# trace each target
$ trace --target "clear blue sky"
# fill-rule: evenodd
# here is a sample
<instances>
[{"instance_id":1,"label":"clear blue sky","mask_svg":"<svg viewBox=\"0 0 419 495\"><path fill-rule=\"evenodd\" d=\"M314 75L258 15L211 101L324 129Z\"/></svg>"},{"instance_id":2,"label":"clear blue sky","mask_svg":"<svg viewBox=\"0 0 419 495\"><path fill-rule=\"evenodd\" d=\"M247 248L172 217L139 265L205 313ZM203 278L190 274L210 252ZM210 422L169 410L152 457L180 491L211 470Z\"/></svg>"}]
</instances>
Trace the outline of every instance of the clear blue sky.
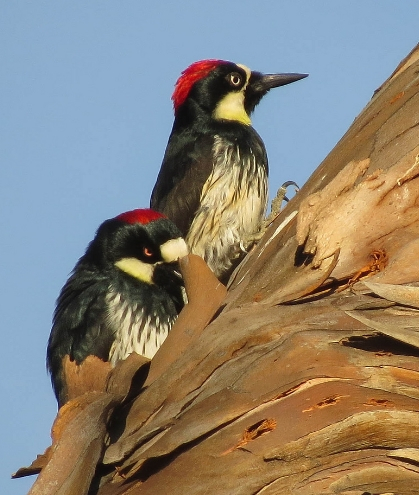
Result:
<instances>
[{"instance_id":1,"label":"clear blue sky","mask_svg":"<svg viewBox=\"0 0 419 495\"><path fill-rule=\"evenodd\" d=\"M265 141L270 161L272 194L286 179L303 184L365 106L375 90L418 41L419 4L417 0L297 1L264 0L143 2L138 0L40 1L0 0L0 140L1 282L2 371L0 379L2 435L0 465L0 493L11 495L26 493L34 479L10 481L10 473L29 462L49 444L49 430L57 408L45 367L45 352L55 300L71 269L102 221L130 208L147 206L172 124L171 92L180 71L197 59L220 58L242 63L262 72L309 72L310 78L271 92L257 108L252 122Z\"/></svg>"}]
</instances>

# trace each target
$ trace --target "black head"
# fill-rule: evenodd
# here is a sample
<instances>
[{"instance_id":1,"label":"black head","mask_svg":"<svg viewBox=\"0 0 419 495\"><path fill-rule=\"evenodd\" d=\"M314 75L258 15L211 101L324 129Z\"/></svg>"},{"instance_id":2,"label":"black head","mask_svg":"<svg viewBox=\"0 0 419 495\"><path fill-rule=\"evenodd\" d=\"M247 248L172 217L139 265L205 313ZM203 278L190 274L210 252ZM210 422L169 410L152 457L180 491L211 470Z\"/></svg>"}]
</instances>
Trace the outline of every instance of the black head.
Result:
<instances>
[{"instance_id":1,"label":"black head","mask_svg":"<svg viewBox=\"0 0 419 495\"><path fill-rule=\"evenodd\" d=\"M308 76L305 74L272 74L264 75L258 72L253 72L246 66L225 61L217 60L207 60L196 62L186 69L178 80L172 98L174 103L175 115L188 112L194 114L202 112L218 120L231 120L250 125L250 115L265 94L272 88L291 83Z\"/></svg>"},{"instance_id":2,"label":"black head","mask_svg":"<svg viewBox=\"0 0 419 495\"><path fill-rule=\"evenodd\" d=\"M99 270L114 267L137 279L147 283L154 283L154 270L158 266L175 262L180 258L187 255L188 250L179 230L167 217L150 209L136 209L122 214L112 219L107 220L101 224L93 240L88 247L85 255L81 258L80 263L88 263L96 266Z\"/></svg>"}]
</instances>

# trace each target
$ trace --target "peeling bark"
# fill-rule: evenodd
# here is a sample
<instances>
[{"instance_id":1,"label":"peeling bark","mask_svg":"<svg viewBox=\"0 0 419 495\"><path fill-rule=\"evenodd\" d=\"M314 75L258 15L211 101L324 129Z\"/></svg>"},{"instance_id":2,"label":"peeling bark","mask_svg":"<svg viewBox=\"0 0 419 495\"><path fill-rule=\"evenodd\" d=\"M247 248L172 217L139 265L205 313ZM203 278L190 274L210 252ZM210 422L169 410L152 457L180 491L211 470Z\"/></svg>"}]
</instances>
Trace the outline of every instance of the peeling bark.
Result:
<instances>
[{"instance_id":1,"label":"peeling bark","mask_svg":"<svg viewBox=\"0 0 419 495\"><path fill-rule=\"evenodd\" d=\"M233 275L220 311L207 327L210 318L201 318L200 307L203 304L200 284L191 290L202 298L183 324L181 319L177 331L181 337L171 357L166 343L147 383L132 399L126 397L106 424L109 440L91 448L98 457L91 492L99 495L147 495L156 493L233 495L417 494L419 485L419 46L403 62L381 87L335 148L273 222L262 239ZM221 304L217 294L212 311Z\"/></svg>"}]
</instances>

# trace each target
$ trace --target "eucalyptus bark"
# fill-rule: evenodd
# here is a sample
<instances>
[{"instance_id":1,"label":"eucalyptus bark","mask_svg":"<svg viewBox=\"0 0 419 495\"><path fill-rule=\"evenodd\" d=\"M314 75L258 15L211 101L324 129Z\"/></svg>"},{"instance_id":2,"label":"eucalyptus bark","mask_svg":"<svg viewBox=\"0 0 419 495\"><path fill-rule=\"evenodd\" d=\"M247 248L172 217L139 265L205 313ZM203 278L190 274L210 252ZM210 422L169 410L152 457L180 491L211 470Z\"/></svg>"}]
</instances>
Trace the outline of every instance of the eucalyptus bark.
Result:
<instances>
[{"instance_id":1,"label":"eucalyptus bark","mask_svg":"<svg viewBox=\"0 0 419 495\"><path fill-rule=\"evenodd\" d=\"M91 491L100 495L197 494L237 495L272 494L417 494L419 488L419 47L415 48L381 87L330 154L270 226L264 236L234 274L220 309L210 324L200 315L202 300L189 308L190 314L175 328L171 342L175 358L166 350L156 356L154 371L139 394L114 410L100 458ZM209 301L219 288L216 283L204 291ZM213 311L221 301L216 296ZM198 283L190 293L201 290ZM194 310L199 325L194 327Z\"/></svg>"}]
</instances>

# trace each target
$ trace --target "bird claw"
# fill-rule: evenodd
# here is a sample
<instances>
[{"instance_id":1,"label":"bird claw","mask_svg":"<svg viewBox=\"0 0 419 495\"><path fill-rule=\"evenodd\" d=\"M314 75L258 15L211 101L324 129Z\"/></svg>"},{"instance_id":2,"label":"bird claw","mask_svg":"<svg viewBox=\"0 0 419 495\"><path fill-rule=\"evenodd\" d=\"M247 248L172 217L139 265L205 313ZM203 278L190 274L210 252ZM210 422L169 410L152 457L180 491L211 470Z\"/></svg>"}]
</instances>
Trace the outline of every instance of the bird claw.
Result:
<instances>
[{"instance_id":1,"label":"bird claw","mask_svg":"<svg viewBox=\"0 0 419 495\"><path fill-rule=\"evenodd\" d=\"M288 187L293 186L295 187L295 192L299 192L299 186L293 181L287 181L278 189L276 197L273 200L271 204L271 212L268 217L264 220L263 224L260 230L251 234L244 239L240 239L239 245L234 257L237 258L242 255L240 254L246 253L262 238L265 232L268 227L279 214L281 210L281 205L284 200L288 202L289 200L286 196L286 192Z\"/></svg>"},{"instance_id":2,"label":"bird claw","mask_svg":"<svg viewBox=\"0 0 419 495\"><path fill-rule=\"evenodd\" d=\"M260 241L264 234L266 229L262 228L261 230L252 234L251 234L244 239L241 240L239 244L240 250L243 253L247 253L256 243Z\"/></svg>"},{"instance_id":3,"label":"bird claw","mask_svg":"<svg viewBox=\"0 0 419 495\"><path fill-rule=\"evenodd\" d=\"M299 186L293 181L286 181L278 190L276 196L271 203L271 212L265 220L264 223L264 230L273 222L273 220L277 217L281 211L282 202L284 201L288 202L289 200L286 195L287 188L291 186L295 186L295 193L299 192Z\"/></svg>"},{"instance_id":4,"label":"bird claw","mask_svg":"<svg viewBox=\"0 0 419 495\"><path fill-rule=\"evenodd\" d=\"M242 239L239 244L239 248L241 252L246 253L247 251L246 247L244 245Z\"/></svg>"}]
</instances>

